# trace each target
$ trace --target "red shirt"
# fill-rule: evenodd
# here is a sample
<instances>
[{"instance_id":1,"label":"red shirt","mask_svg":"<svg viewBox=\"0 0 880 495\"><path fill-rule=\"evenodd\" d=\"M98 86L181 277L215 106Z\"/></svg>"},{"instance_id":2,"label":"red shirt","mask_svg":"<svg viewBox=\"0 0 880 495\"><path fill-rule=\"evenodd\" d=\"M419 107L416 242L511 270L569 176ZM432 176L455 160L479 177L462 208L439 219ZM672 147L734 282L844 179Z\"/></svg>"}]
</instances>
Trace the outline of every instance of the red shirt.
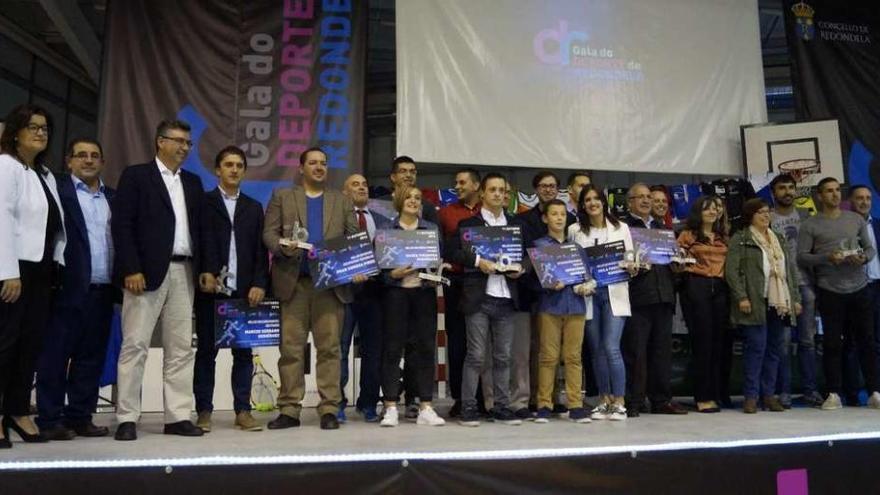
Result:
<instances>
[{"instance_id":1,"label":"red shirt","mask_svg":"<svg viewBox=\"0 0 880 495\"><path fill-rule=\"evenodd\" d=\"M477 202L472 208L468 208L463 202L459 200L440 209L438 213L438 218L444 238L448 238L454 235L461 220L475 216L479 214L481 207L481 203ZM457 264L453 264L450 271L454 273L461 273L463 270L461 266Z\"/></svg>"}]
</instances>

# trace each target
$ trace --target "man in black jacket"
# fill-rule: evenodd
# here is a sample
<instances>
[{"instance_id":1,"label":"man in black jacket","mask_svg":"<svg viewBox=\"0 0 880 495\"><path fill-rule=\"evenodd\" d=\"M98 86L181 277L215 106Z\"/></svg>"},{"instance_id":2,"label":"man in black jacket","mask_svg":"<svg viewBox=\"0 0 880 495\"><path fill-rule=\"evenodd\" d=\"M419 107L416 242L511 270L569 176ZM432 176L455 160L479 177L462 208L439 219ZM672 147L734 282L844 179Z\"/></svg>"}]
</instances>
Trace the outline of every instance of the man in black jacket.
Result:
<instances>
[{"instance_id":1,"label":"man in black jacket","mask_svg":"<svg viewBox=\"0 0 880 495\"><path fill-rule=\"evenodd\" d=\"M268 253L262 241L263 211L259 202L240 192L240 185L248 168L244 151L234 145L220 150L215 159L215 173L219 179L219 186L206 194L206 204L203 210L202 226L205 250L212 252L208 257L216 265L207 267L214 275L225 271L229 276L218 278L218 294L199 293L196 297L196 323L198 338L193 387L198 415L197 426L206 432L211 432L216 351L214 329L215 301L219 299L246 299L254 307L264 299L268 282ZM234 348L231 380L236 427L246 431L258 431L263 429L251 415L250 397L253 368L253 356L250 348Z\"/></svg>"},{"instance_id":2,"label":"man in black jacket","mask_svg":"<svg viewBox=\"0 0 880 495\"><path fill-rule=\"evenodd\" d=\"M117 440L136 440L136 423L140 417L143 374L151 337L158 323L162 332L165 424L164 433L186 436L201 436L204 432L191 423L193 394L192 309L196 282L203 291L214 292L215 280L202 266L212 266L210 260L203 260L200 223L204 194L201 181L196 175L180 169L192 146L189 123L176 120L167 120L160 123L155 136L156 156L151 162L127 167L120 178L112 212L111 226L115 250L114 281L123 288L122 329L123 338L118 364Z\"/></svg>"},{"instance_id":3,"label":"man in black jacket","mask_svg":"<svg viewBox=\"0 0 880 495\"><path fill-rule=\"evenodd\" d=\"M504 177L496 173L489 173L481 181L482 207L479 215L460 220L456 233L449 239L444 258L464 267L460 308L466 319L467 349L463 372L461 392L462 410L459 423L465 426L479 426L480 418L476 402L477 384L488 354L493 356L494 419L505 424L520 424L521 420L509 408L511 351L514 330L513 317L518 300L517 280L523 271L502 274L497 271L495 261L480 256L462 247L461 230L470 227L494 227L519 225L517 221L504 210L504 194L506 183Z\"/></svg>"},{"instance_id":4,"label":"man in black jacket","mask_svg":"<svg viewBox=\"0 0 880 495\"><path fill-rule=\"evenodd\" d=\"M627 376L626 399L627 416L636 417L643 411L646 392L651 403L650 411L655 414L687 414L686 410L671 400L670 383L672 323L675 301L672 271L668 265L652 265L650 269L642 271L629 282L629 288L632 316L628 318L623 332L622 347ZM652 201L649 186L637 182L628 189L628 214L622 219L632 228L667 229L651 216Z\"/></svg>"}]
</instances>

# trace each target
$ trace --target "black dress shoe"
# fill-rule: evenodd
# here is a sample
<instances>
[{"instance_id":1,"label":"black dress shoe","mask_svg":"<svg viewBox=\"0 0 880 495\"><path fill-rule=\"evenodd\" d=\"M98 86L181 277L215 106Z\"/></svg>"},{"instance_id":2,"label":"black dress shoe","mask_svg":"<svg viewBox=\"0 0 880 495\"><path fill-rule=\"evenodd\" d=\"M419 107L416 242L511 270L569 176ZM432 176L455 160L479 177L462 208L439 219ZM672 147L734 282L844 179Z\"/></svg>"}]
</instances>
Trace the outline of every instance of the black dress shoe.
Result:
<instances>
[{"instance_id":1,"label":"black dress shoe","mask_svg":"<svg viewBox=\"0 0 880 495\"><path fill-rule=\"evenodd\" d=\"M626 416L629 418L635 418L640 417L640 412L639 408L632 408L626 407Z\"/></svg>"},{"instance_id":2,"label":"black dress shoe","mask_svg":"<svg viewBox=\"0 0 880 495\"><path fill-rule=\"evenodd\" d=\"M8 437L4 437L3 439L0 439L0 449L11 449L12 445Z\"/></svg>"},{"instance_id":3,"label":"black dress shoe","mask_svg":"<svg viewBox=\"0 0 880 495\"><path fill-rule=\"evenodd\" d=\"M67 426L74 431L77 436L88 437L101 437L109 435L109 428L102 426L98 426L91 422L72 424Z\"/></svg>"},{"instance_id":4,"label":"black dress shoe","mask_svg":"<svg viewBox=\"0 0 880 495\"><path fill-rule=\"evenodd\" d=\"M683 415L688 413L688 411L680 405L676 403L672 402L666 402L651 408L651 414Z\"/></svg>"},{"instance_id":5,"label":"black dress shoe","mask_svg":"<svg viewBox=\"0 0 880 495\"><path fill-rule=\"evenodd\" d=\"M320 419L320 428L324 430L332 430L339 429L339 422L334 414L327 413L322 415Z\"/></svg>"},{"instance_id":6,"label":"black dress shoe","mask_svg":"<svg viewBox=\"0 0 880 495\"><path fill-rule=\"evenodd\" d=\"M164 424L163 434L193 437L204 436L204 431L200 428L196 427L190 420L184 420L174 423Z\"/></svg>"},{"instance_id":7,"label":"black dress shoe","mask_svg":"<svg viewBox=\"0 0 880 495\"><path fill-rule=\"evenodd\" d=\"M20 426L9 416L3 416L2 425L5 431L11 429L17 433L24 442L29 443L45 443L49 441L41 432L34 434L27 432ZM7 434L6 438L9 438Z\"/></svg>"},{"instance_id":8,"label":"black dress shoe","mask_svg":"<svg viewBox=\"0 0 880 495\"><path fill-rule=\"evenodd\" d=\"M115 440L120 441L132 441L137 439L136 422L124 422L119 425L114 436Z\"/></svg>"},{"instance_id":9,"label":"black dress shoe","mask_svg":"<svg viewBox=\"0 0 880 495\"><path fill-rule=\"evenodd\" d=\"M267 428L271 430L278 429L284 429L294 427L299 427L301 424L300 419L284 414L280 414L277 418L271 421L267 424Z\"/></svg>"},{"instance_id":10,"label":"black dress shoe","mask_svg":"<svg viewBox=\"0 0 880 495\"><path fill-rule=\"evenodd\" d=\"M73 440L77 436L75 431L62 425L54 425L56 426L41 429L41 433L49 440L54 441L60 441Z\"/></svg>"},{"instance_id":11,"label":"black dress shoe","mask_svg":"<svg viewBox=\"0 0 880 495\"><path fill-rule=\"evenodd\" d=\"M450 409L448 413L448 417L451 418L456 418L460 416L461 412L461 402L457 400L456 400L453 405Z\"/></svg>"}]
</instances>

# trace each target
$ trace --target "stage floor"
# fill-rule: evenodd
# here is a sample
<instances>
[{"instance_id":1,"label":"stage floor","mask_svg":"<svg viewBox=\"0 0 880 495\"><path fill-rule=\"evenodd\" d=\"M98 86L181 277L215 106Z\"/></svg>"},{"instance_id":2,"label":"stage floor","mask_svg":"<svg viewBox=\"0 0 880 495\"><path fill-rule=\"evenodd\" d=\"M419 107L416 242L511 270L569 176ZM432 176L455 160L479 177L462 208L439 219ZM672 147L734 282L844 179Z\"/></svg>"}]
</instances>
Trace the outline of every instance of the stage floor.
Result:
<instances>
[{"instance_id":1,"label":"stage floor","mask_svg":"<svg viewBox=\"0 0 880 495\"><path fill-rule=\"evenodd\" d=\"M442 427L417 426L401 418L401 424L395 428L381 428L375 423L366 423L349 407L349 421L336 431L320 431L314 410L303 411L303 427L277 431L244 432L233 429L233 413L219 412L215 414L213 431L203 437L189 438L162 435L162 414L145 414L139 425L139 439L134 442L117 442L110 437L94 439L80 438L41 445L25 444L13 433L14 449L0 451L0 470L90 467L114 467L306 463L311 462L434 459L505 459L649 452L658 451L724 448L880 438L880 411L863 407L829 411L798 407L783 413L761 412L747 416L738 410L724 410L718 414L691 413L685 416L644 415L621 422L595 421L589 424L577 424L564 419L555 419L547 424L522 423L519 427L485 422L478 428L463 427L452 421ZM95 417L96 424L115 426L114 415L102 414ZM264 423L273 418L276 413L257 413L256 417ZM444 413L450 404L439 403L437 410Z\"/></svg>"}]
</instances>

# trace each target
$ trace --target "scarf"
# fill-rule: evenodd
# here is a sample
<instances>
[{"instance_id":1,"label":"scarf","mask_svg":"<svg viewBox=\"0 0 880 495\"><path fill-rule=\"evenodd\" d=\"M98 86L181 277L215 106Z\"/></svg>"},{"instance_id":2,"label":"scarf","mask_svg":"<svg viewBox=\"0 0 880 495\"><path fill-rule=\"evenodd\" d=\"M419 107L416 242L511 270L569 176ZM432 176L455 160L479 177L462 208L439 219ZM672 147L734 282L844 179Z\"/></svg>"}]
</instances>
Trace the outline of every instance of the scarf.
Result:
<instances>
[{"instance_id":1,"label":"scarf","mask_svg":"<svg viewBox=\"0 0 880 495\"><path fill-rule=\"evenodd\" d=\"M787 280L784 252L775 233L768 229L766 236L750 225L749 229L753 239L767 257L770 265L768 287L768 304L775 309L780 316L791 314L791 300Z\"/></svg>"}]
</instances>

